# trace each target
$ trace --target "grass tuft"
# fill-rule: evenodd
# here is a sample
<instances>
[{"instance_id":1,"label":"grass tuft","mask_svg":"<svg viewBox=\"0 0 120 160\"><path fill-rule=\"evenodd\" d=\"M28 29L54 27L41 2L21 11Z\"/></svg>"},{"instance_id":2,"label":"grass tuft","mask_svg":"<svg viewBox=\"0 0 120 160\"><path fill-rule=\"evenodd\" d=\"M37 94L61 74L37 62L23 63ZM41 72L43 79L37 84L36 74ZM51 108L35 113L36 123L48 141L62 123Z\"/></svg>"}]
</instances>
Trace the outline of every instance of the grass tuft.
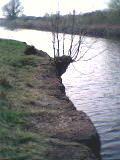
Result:
<instances>
[{"instance_id":1,"label":"grass tuft","mask_svg":"<svg viewBox=\"0 0 120 160\"><path fill-rule=\"evenodd\" d=\"M9 80L5 78L1 78L0 81L0 85L4 87L5 88L11 88L12 87Z\"/></svg>"}]
</instances>

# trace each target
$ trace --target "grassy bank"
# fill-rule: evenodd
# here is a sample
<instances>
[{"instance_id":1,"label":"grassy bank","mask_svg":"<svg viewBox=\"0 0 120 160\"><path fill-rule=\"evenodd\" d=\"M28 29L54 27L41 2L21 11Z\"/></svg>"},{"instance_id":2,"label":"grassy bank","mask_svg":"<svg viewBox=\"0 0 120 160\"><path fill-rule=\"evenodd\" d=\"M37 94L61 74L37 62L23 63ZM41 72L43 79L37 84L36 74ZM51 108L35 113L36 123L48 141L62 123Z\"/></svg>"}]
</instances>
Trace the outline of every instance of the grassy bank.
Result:
<instances>
[{"instance_id":1,"label":"grassy bank","mask_svg":"<svg viewBox=\"0 0 120 160\"><path fill-rule=\"evenodd\" d=\"M25 56L23 52L26 48L25 44L16 41L6 40L0 40L0 96L0 160L25 160L42 159L44 151L46 150L47 146L44 139L44 142L42 137L38 134L34 132L28 131L27 127L27 123L32 120L31 119L33 110L33 103L36 99L36 95L30 89L31 87L35 85L36 81L33 80L33 73L37 73L35 67L39 61L39 57L35 56Z\"/></svg>"},{"instance_id":2,"label":"grassy bank","mask_svg":"<svg viewBox=\"0 0 120 160\"><path fill-rule=\"evenodd\" d=\"M66 96L64 92L64 87L60 78L57 76L54 62L47 54L42 51L36 50L37 54L31 53L31 50L26 56L25 51L27 45L21 42L10 40L6 40L0 39L0 107L0 160L69 160L93 160L100 156L100 142L99 137L96 130L94 126L87 115L81 111L77 111L71 101Z\"/></svg>"}]
</instances>

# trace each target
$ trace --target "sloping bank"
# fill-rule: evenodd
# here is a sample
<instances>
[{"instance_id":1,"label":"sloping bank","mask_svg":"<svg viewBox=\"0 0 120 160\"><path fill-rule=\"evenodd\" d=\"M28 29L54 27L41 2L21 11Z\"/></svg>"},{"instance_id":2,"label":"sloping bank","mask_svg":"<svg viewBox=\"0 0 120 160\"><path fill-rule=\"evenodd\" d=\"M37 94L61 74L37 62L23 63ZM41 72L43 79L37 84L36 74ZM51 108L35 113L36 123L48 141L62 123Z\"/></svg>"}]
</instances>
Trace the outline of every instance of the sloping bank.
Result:
<instances>
[{"instance_id":1,"label":"sloping bank","mask_svg":"<svg viewBox=\"0 0 120 160\"><path fill-rule=\"evenodd\" d=\"M36 51L26 55L24 52L27 46L23 43L15 41L9 40L0 40L0 57L1 55L0 64L0 159L5 160L95 160L99 159L99 155L100 145L99 137L97 133L95 128L87 115L81 111L77 111L72 102L66 97L65 93L65 89L62 83L61 79L57 74L56 67L52 58L51 58L45 53L41 51Z\"/></svg>"}]
</instances>

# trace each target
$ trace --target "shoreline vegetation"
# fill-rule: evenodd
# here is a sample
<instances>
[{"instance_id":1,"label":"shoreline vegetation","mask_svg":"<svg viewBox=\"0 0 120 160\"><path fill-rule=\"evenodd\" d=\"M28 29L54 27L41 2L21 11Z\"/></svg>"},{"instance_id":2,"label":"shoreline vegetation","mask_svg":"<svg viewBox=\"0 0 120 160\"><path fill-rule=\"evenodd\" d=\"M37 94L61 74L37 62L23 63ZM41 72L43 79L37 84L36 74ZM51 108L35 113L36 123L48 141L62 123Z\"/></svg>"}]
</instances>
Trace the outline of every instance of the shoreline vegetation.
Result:
<instances>
[{"instance_id":1,"label":"shoreline vegetation","mask_svg":"<svg viewBox=\"0 0 120 160\"><path fill-rule=\"evenodd\" d=\"M0 84L0 153L0 159L4 160L8 159L9 160L56 160L93 160L100 159L100 141L99 136L94 126L89 118L85 113L81 111L77 111L76 109L65 93L65 88L62 82L61 77L57 75L56 68L53 59L48 56L45 52L37 50L34 52L28 51L26 53L27 44L20 42L12 40L8 40L0 39Z\"/></svg>"},{"instance_id":2,"label":"shoreline vegetation","mask_svg":"<svg viewBox=\"0 0 120 160\"><path fill-rule=\"evenodd\" d=\"M96 11L94 12L77 15L75 15L74 35L75 34L82 34L87 36L91 36L105 38L113 38L120 39L120 27L119 12L117 11L106 10L104 11ZM23 15L23 16L12 20L6 19L0 19L0 25L5 27L9 29L32 29L46 31L54 32L54 27L52 26L52 22L55 21L56 21L57 14L51 15L47 14L43 17L37 17L27 16ZM73 18L73 15L71 14L67 14L69 15L63 15L65 16L60 15L59 20L59 32L62 33L71 34L73 31L73 27L71 23Z\"/></svg>"}]
</instances>

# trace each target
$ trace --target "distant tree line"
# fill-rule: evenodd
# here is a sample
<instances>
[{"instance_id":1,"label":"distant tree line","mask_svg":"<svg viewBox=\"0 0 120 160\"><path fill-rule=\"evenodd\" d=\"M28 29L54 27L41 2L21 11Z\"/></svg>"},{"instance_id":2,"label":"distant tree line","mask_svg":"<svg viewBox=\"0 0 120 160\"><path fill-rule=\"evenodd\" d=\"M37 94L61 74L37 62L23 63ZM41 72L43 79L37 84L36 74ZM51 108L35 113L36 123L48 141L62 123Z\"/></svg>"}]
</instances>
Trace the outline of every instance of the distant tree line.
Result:
<instances>
[{"instance_id":1,"label":"distant tree line","mask_svg":"<svg viewBox=\"0 0 120 160\"><path fill-rule=\"evenodd\" d=\"M109 9L104 10L100 10L92 12L81 14L79 14L75 15L74 19L75 23L74 28L74 34L86 33L86 35L100 36L101 37L112 36L114 35L120 37L119 29L120 27L120 0L110 0L109 5L108 3ZM47 12L44 17L34 17L22 15L23 8L19 0L11 0L10 2L6 4L3 8L3 12L7 19L8 20L1 24L4 25L14 28L27 28L32 29L45 30L53 32L54 30L54 26L53 28L52 22L55 22L58 15L57 13L49 15ZM71 23L73 19L73 14L62 15L61 16L59 12L59 32L66 33L71 33L73 25Z\"/></svg>"},{"instance_id":2,"label":"distant tree line","mask_svg":"<svg viewBox=\"0 0 120 160\"><path fill-rule=\"evenodd\" d=\"M83 14L76 15L76 17L75 18L78 25L85 25L102 24L119 24L120 22L120 0L110 0L110 2L108 4L109 9L101 11L96 11ZM21 13L23 13L23 6L21 4L20 0L10 0L7 4L6 3L2 9L3 11L3 15L8 19L14 19L20 17L27 19L27 17ZM60 17L61 23L63 24L64 23L68 28L68 23L70 26L72 15L73 14L67 14L69 15L61 16ZM43 19L49 22L52 17L52 19L56 18L56 14L49 15L47 12L43 18ZM28 19L30 18L29 16Z\"/></svg>"},{"instance_id":3,"label":"distant tree line","mask_svg":"<svg viewBox=\"0 0 120 160\"><path fill-rule=\"evenodd\" d=\"M2 9L3 11L3 15L6 16L7 19L14 19L18 17L20 14L21 16L21 14L23 11L23 7L20 2L19 0L10 0L7 4L6 3Z\"/></svg>"}]
</instances>

